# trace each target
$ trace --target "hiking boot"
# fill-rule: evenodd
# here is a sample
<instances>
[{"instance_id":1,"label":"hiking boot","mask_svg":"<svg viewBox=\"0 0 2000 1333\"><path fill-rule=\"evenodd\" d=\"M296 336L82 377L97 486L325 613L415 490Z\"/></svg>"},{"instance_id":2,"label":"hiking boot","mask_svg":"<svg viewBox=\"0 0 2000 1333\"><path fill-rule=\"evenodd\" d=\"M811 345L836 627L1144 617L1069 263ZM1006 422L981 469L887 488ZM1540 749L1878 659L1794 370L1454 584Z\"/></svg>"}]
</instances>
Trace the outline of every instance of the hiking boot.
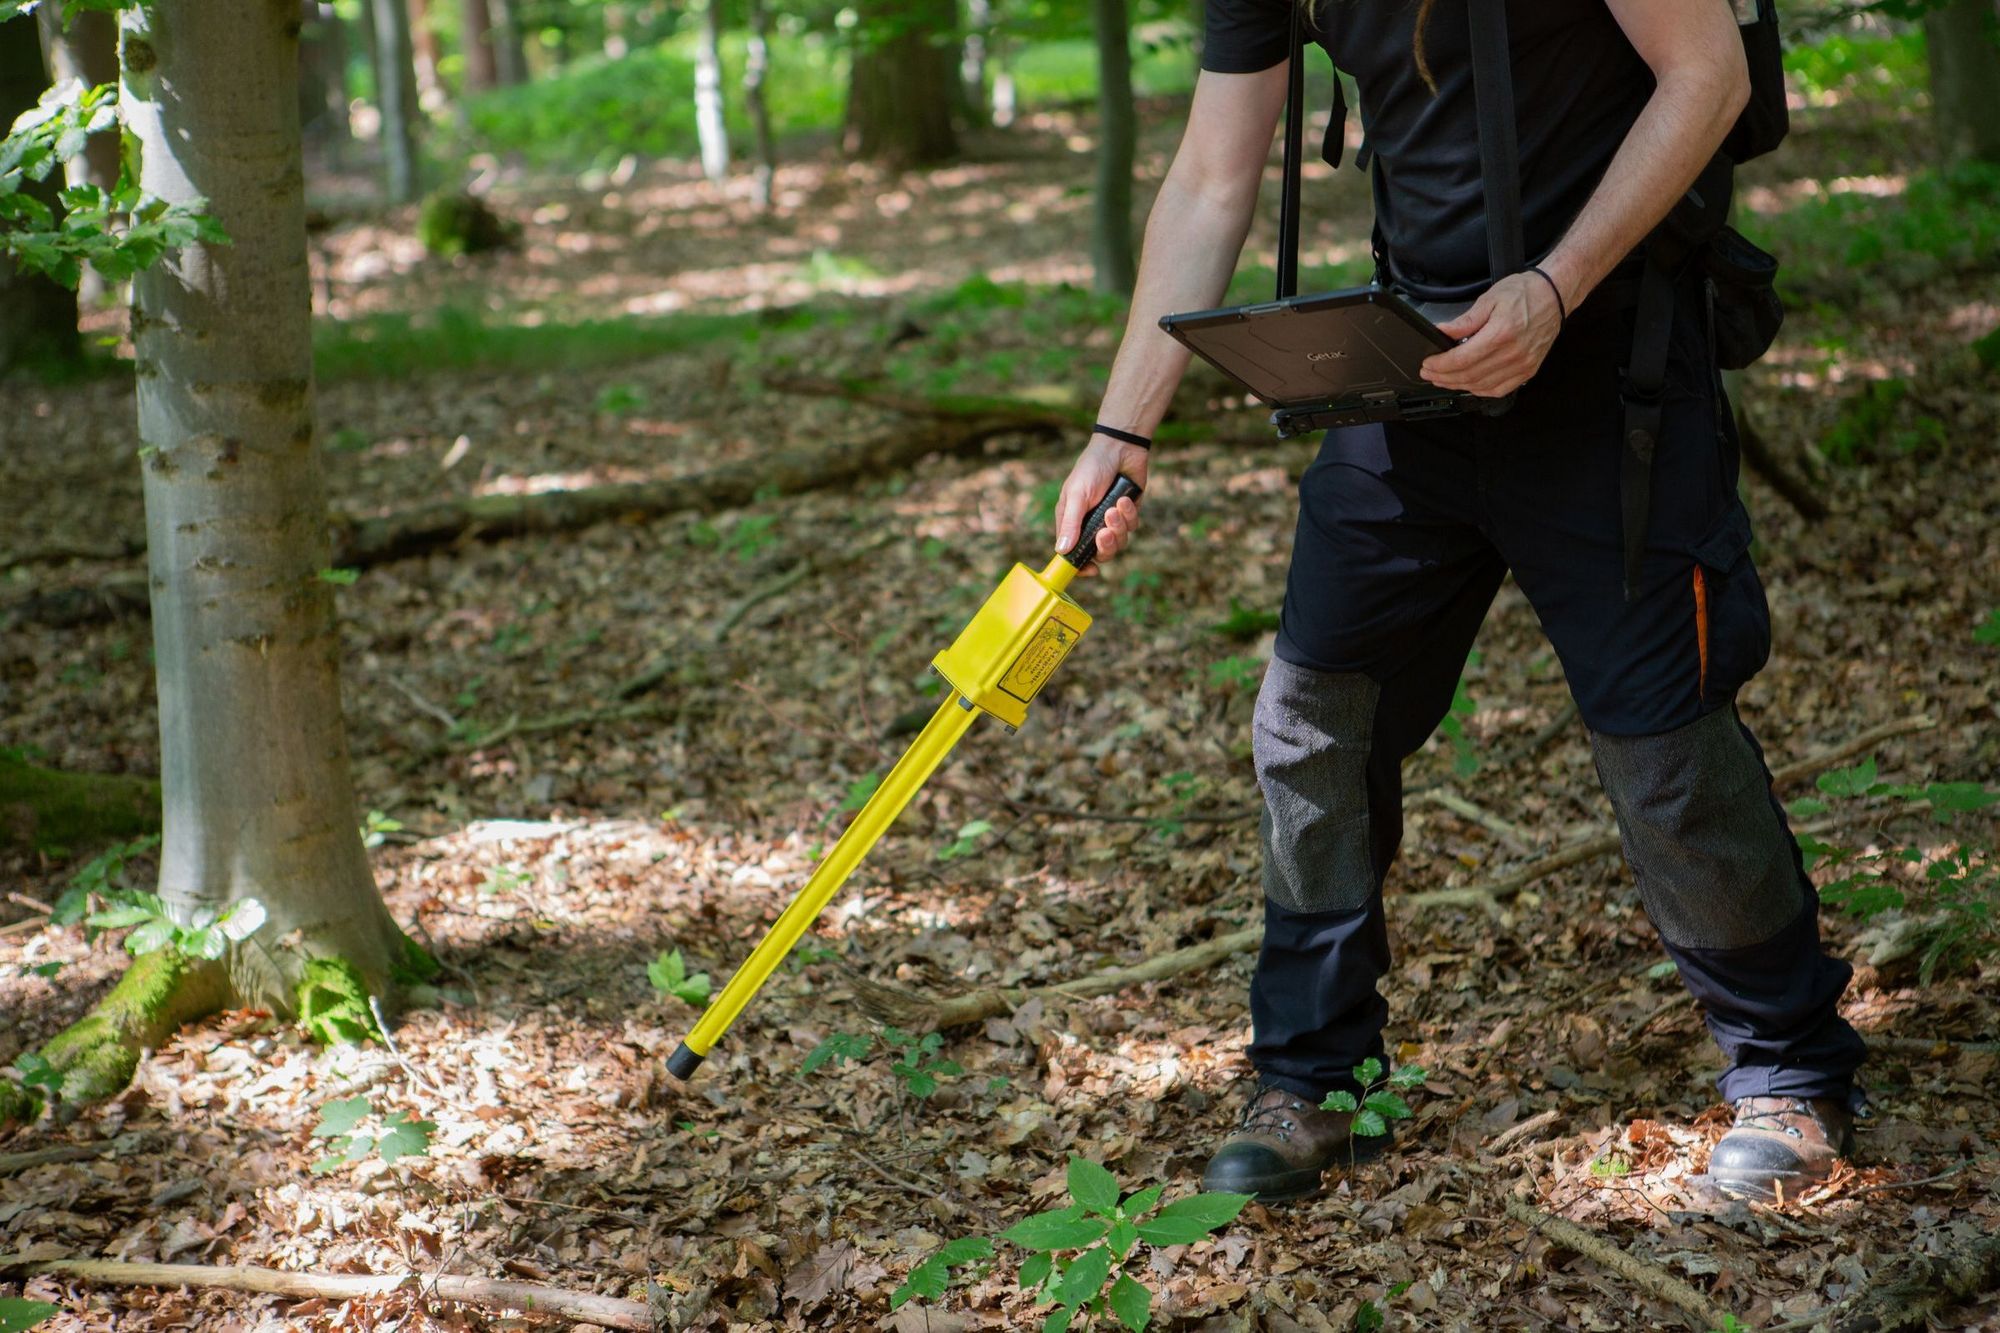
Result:
<instances>
[{"instance_id":1,"label":"hiking boot","mask_svg":"<svg viewBox=\"0 0 2000 1333\"><path fill-rule=\"evenodd\" d=\"M1717 1143L1710 1157L1709 1175L1724 1191L1764 1198L1793 1197L1831 1174L1835 1162L1853 1150L1852 1113L1844 1102L1826 1098L1810 1099L1776 1096L1755 1096L1736 1099L1734 1127Z\"/></svg>"},{"instance_id":2,"label":"hiking boot","mask_svg":"<svg viewBox=\"0 0 2000 1333\"><path fill-rule=\"evenodd\" d=\"M1254 1194L1260 1202L1268 1203L1307 1196L1320 1190L1322 1172L1330 1166L1373 1159L1385 1149L1388 1137L1351 1137L1352 1113L1328 1111L1280 1086L1262 1086L1247 1106L1241 1124L1221 1145L1205 1168L1203 1189Z\"/></svg>"}]
</instances>

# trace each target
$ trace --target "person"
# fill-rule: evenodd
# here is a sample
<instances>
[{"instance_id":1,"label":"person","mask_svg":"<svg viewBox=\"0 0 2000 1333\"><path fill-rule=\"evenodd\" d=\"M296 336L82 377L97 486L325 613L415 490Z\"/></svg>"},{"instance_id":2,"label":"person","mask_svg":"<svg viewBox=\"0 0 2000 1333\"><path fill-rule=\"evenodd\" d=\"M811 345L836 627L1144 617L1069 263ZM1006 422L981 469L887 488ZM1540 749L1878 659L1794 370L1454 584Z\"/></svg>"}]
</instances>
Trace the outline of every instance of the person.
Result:
<instances>
[{"instance_id":1,"label":"person","mask_svg":"<svg viewBox=\"0 0 2000 1333\"><path fill-rule=\"evenodd\" d=\"M1261 793L1265 933L1250 989L1256 1093L1207 1166L1204 1184L1276 1200L1317 1192L1324 1169L1380 1142L1351 1139L1350 1116L1320 1108L1382 1044L1387 1008L1376 986L1390 964L1381 885L1401 838L1400 766L1445 716L1469 648L1503 578L1511 571L1562 661L1646 911L1728 1063L1718 1083L1736 1115L1711 1157L1710 1177L1731 1192L1767 1196L1824 1176L1849 1148L1863 1043L1836 1010L1852 969L1822 952L1817 904L1758 744L1735 710L1736 692L1767 660L1771 625L1737 488L1738 443L1711 349L1698 267L1679 270L1643 557L1627 596L1620 510L1621 374L1633 342L1635 251L1712 157L1750 93L1744 55L1729 0L1519 0L1508 5L1527 268L1489 279L1466 0L1316 0L1303 28L1354 80L1374 163L1377 279L1425 300L1478 295L1443 331L1458 342L1424 363L1428 382L1488 398L1517 394L1511 411L1329 430L1299 484L1299 516L1275 648L1254 709L1252 755ZM1060 491L1057 549L1121 470L1146 483L1150 441L1188 359L1157 318L1219 304L1245 238L1286 89L1292 0L1208 0L1205 48L1182 141L1149 216L1131 313L1092 435ZM1112 561L1133 541L1139 510L1127 499L1108 518L1098 555Z\"/></svg>"}]
</instances>

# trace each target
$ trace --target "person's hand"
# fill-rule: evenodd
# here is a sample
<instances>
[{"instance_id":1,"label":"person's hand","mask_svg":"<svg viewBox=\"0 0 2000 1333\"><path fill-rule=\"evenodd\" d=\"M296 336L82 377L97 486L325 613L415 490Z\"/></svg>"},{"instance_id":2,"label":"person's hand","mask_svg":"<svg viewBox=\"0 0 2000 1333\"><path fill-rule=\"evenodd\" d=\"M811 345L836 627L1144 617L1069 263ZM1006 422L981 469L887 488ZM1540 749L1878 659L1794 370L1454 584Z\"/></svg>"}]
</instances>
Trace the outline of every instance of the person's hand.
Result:
<instances>
[{"instance_id":1,"label":"person's hand","mask_svg":"<svg viewBox=\"0 0 2000 1333\"><path fill-rule=\"evenodd\" d=\"M1465 340L1455 347L1432 355L1423 361L1420 372L1425 381L1441 388L1459 390L1484 398L1500 398L1520 387L1537 372L1560 329L1561 319L1556 297L1549 283L1535 273L1516 273L1490 286L1465 313L1437 327L1449 337Z\"/></svg>"},{"instance_id":2,"label":"person's hand","mask_svg":"<svg viewBox=\"0 0 2000 1333\"><path fill-rule=\"evenodd\" d=\"M1069 552L1079 538L1084 517L1110 489L1121 471L1143 487L1146 483L1149 455L1147 450L1100 435L1093 435L1062 486L1056 509L1056 551ZM1092 576L1100 563L1114 559L1130 541L1140 522L1136 503L1127 497L1109 512L1097 537L1097 559L1080 570L1080 578Z\"/></svg>"}]
</instances>

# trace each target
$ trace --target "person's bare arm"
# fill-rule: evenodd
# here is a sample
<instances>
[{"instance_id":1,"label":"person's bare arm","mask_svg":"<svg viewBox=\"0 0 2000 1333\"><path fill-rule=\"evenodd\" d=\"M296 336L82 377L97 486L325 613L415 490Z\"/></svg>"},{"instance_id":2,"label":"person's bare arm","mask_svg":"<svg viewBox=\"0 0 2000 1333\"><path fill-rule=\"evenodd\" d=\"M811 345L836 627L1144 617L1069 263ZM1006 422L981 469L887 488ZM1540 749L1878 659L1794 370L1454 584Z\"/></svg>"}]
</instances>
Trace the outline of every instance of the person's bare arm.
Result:
<instances>
[{"instance_id":1,"label":"person's bare arm","mask_svg":"<svg viewBox=\"0 0 2000 1333\"><path fill-rule=\"evenodd\" d=\"M1733 10L1726 0L1606 0L1618 24L1656 77L1656 87L1582 211L1541 265L1571 311L1659 223L1715 153L1749 97L1749 76ZM1425 360L1423 374L1429 382L1483 396L1500 397L1524 383L1539 367L1560 326L1554 291L1534 273L1501 278L1462 317L1439 326L1447 335L1467 341Z\"/></svg>"},{"instance_id":2,"label":"person's bare arm","mask_svg":"<svg viewBox=\"0 0 2000 1333\"><path fill-rule=\"evenodd\" d=\"M1109 426L1150 437L1165 412L1190 358L1186 348L1157 326L1162 314L1215 306L1225 292L1253 216L1262 175L1285 96L1285 64L1252 74L1199 73L1183 138L1149 213L1127 325L1110 373L1097 419ZM1076 542L1083 518L1122 470L1144 485L1149 457L1144 449L1094 434L1064 483L1056 512L1057 550L1066 550ZM1127 499L1109 514L1098 540L1099 559L1113 558L1126 545L1137 522L1137 507Z\"/></svg>"}]
</instances>

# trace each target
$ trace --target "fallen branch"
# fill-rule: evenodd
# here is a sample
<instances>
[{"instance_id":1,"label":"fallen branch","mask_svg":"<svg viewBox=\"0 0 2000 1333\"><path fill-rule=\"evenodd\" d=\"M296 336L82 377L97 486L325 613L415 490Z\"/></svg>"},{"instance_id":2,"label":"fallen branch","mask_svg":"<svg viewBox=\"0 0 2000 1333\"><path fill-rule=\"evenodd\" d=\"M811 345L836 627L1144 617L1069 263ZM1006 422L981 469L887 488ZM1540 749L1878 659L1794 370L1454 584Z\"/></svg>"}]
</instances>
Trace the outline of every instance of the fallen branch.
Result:
<instances>
[{"instance_id":1,"label":"fallen branch","mask_svg":"<svg viewBox=\"0 0 2000 1333\"><path fill-rule=\"evenodd\" d=\"M1109 969L1074 980L1047 986L1022 988L984 988L940 1000L912 990L881 983L848 968L847 977L863 1010L878 1021L918 1033L968 1025L1002 1015L1035 998L1086 998L1114 993L1143 982L1168 979L1206 968L1224 959L1255 949L1262 939L1261 927L1238 931L1158 955L1133 966Z\"/></svg>"},{"instance_id":2,"label":"fallen branch","mask_svg":"<svg viewBox=\"0 0 2000 1333\"><path fill-rule=\"evenodd\" d=\"M1936 1056L1949 1053L1966 1054L2000 1054L2000 1041L1964 1041L1947 1038L1923 1038L1890 1036L1872 1033L1863 1033L1864 1039L1872 1050L1886 1054L1916 1056Z\"/></svg>"},{"instance_id":3,"label":"fallen branch","mask_svg":"<svg viewBox=\"0 0 2000 1333\"><path fill-rule=\"evenodd\" d=\"M1741 374L1731 373L1729 391L1736 404L1734 416L1741 454L1744 462L1759 475L1803 518L1810 522L1817 522L1829 516L1830 508L1808 480L1798 475L1777 453L1755 424L1748 410L1748 395L1743 392Z\"/></svg>"},{"instance_id":4,"label":"fallen branch","mask_svg":"<svg viewBox=\"0 0 2000 1333\"><path fill-rule=\"evenodd\" d=\"M1550 1240L1618 1274L1651 1296L1669 1303L1698 1321L1704 1331L1730 1327L1731 1313L1701 1292L1655 1263L1644 1260L1564 1219L1553 1216L1511 1195L1505 1205L1508 1216L1547 1236Z\"/></svg>"},{"instance_id":5,"label":"fallen branch","mask_svg":"<svg viewBox=\"0 0 2000 1333\"><path fill-rule=\"evenodd\" d=\"M255 1267L141 1263L78 1259L29 1260L17 1255L0 1255L0 1276L16 1280L34 1276L51 1276L102 1285L213 1288L301 1299L343 1301L383 1296L408 1289L428 1298L489 1308L556 1315L613 1328L649 1331L655 1327L646 1303L531 1283L444 1274L365 1275L292 1272Z\"/></svg>"},{"instance_id":6,"label":"fallen branch","mask_svg":"<svg viewBox=\"0 0 2000 1333\"><path fill-rule=\"evenodd\" d=\"M111 1139L87 1144L60 1145L18 1153L0 1154L0 1178L45 1165L90 1160L109 1154L123 1155L132 1152L141 1141L141 1134L127 1133Z\"/></svg>"},{"instance_id":7,"label":"fallen branch","mask_svg":"<svg viewBox=\"0 0 2000 1333\"><path fill-rule=\"evenodd\" d=\"M1441 787L1425 791L1420 799L1439 806L1489 831L1516 853L1525 854L1532 850L1535 841L1525 830L1448 789Z\"/></svg>"}]
</instances>

